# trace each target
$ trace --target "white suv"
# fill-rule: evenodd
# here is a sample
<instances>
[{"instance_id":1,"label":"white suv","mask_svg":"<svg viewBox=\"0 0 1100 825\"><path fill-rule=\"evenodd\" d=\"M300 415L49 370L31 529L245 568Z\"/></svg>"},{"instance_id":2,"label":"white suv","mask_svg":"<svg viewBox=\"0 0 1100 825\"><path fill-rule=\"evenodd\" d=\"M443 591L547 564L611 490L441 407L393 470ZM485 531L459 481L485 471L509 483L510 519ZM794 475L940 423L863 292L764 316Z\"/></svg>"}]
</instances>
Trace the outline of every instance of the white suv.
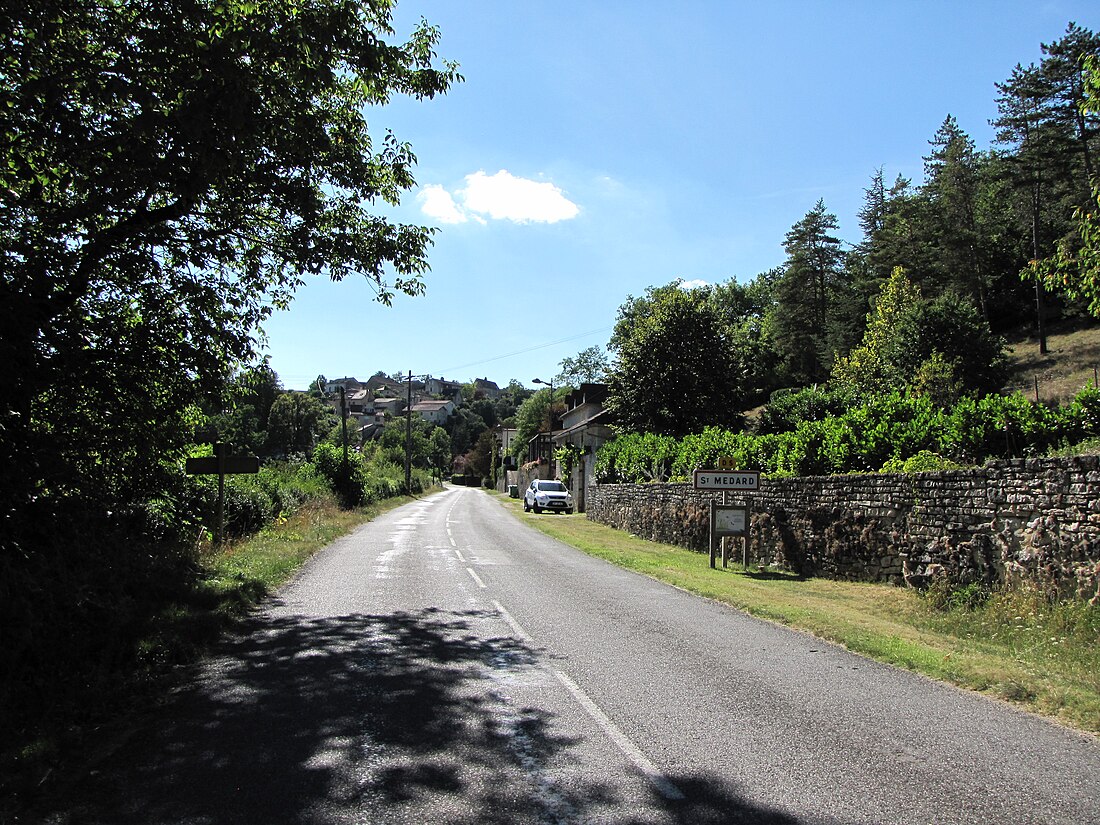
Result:
<instances>
[{"instance_id":1,"label":"white suv","mask_svg":"<svg viewBox=\"0 0 1100 825\"><path fill-rule=\"evenodd\" d=\"M533 509L535 513L541 513L543 509L562 511L570 515L573 511L574 505L573 499L567 488L562 482L554 480L536 480L531 482L525 493L524 500L524 508L525 512Z\"/></svg>"}]
</instances>

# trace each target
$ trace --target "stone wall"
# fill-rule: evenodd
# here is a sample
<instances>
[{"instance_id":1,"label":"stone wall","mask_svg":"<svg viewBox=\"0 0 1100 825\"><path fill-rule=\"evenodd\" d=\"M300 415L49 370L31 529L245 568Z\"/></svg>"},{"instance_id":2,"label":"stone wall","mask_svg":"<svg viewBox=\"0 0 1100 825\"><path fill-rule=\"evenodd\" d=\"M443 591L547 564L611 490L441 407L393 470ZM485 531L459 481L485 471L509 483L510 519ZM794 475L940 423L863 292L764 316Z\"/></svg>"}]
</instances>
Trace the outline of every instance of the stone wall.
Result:
<instances>
[{"instance_id":1,"label":"stone wall","mask_svg":"<svg viewBox=\"0 0 1100 825\"><path fill-rule=\"evenodd\" d=\"M809 576L923 586L942 575L959 584L992 584L1021 578L1100 602L1100 456L1022 460L998 461L976 469L902 475L870 474L761 480L761 489L750 495L751 525L747 554L750 564L775 565ZM705 551L708 545L709 501L721 501L721 493L696 491L690 484L598 485L588 488L587 517L646 538ZM744 496L730 494L730 503L743 503Z\"/></svg>"}]
</instances>

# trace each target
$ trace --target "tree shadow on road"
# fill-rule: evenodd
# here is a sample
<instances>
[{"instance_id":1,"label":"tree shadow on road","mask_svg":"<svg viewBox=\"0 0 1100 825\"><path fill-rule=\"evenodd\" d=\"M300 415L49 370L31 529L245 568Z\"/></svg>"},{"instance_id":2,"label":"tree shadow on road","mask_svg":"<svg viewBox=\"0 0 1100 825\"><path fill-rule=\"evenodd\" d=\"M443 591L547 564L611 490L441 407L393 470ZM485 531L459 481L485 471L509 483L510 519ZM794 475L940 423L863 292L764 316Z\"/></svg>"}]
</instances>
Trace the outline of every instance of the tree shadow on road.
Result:
<instances>
[{"instance_id":1,"label":"tree shadow on road","mask_svg":"<svg viewBox=\"0 0 1100 825\"><path fill-rule=\"evenodd\" d=\"M437 822L504 825L535 822L710 823L796 824L796 819L751 804L728 781L706 773L671 778L687 799L669 802L639 780L637 798L623 799L623 792L589 780L558 783L553 768L568 763L579 739L562 734L554 716L538 708L515 706L486 680L516 678L539 666L541 652L512 638L478 635L476 626L500 616L480 611L453 613L427 609L420 612L316 618L261 616L223 646L191 683L175 692L165 705L126 726L114 750L85 766L82 777L64 786L40 821L62 825L81 823L244 823Z\"/></svg>"}]
</instances>

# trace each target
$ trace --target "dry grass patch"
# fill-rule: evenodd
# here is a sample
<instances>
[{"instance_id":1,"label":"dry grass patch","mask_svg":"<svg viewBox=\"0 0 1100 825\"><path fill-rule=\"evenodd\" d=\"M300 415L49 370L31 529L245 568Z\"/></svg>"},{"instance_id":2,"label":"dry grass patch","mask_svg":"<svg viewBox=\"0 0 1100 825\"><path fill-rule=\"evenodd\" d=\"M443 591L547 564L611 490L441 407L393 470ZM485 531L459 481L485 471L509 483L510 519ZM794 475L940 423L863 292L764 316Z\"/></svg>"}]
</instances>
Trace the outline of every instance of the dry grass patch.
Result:
<instances>
[{"instance_id":1,"label":"dry grass patch","mask_svg":"<svg viewBox=\"0 0 1100 825\"><path fill-rule=\"evenodd\" d=\"M1100 326L1090 326L1078 329L1053 330L1047 337L1048 353L1040 355L1038 339L1021 335L1009 341L1009 351L1013 370L1009 389L1018 390L1027 397L1034 398L1037 381L1040 401L1064 403L1070 400L1082 389L1093 382L1100 371Z\"/></svg>"}]
</instances>

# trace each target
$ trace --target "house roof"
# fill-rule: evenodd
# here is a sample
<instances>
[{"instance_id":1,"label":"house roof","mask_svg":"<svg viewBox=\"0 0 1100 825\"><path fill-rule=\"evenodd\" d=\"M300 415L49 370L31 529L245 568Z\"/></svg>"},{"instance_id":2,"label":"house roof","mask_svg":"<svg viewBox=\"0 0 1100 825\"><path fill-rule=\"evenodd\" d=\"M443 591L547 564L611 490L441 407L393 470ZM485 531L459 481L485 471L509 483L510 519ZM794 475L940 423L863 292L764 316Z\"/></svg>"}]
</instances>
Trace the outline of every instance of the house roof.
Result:
<instances>
[{"instance_id":1,"label":"house roof","mask_svg":"<svg viewBox=\"0 0 1100 825\"><path fill-rule=\"evenodd\" d=\"M413 405L412 409L416 412L437 411L442 409L446 409L449 405L453 407L453 402L446 400L424 400Z\"/></svg>"},{"instance_id":2,"label":"house roof","mask_svg":"<svg viewBox=\"0 0 1100 825\"><path fill-rule=\"evenodd\" d=\"M586 428L597 425L608 426L611 418L610 411L606 410L601 410L592 416L568 429L560 430L556 430L553 435L555 440L557 440Z\"/></svg>"}]
</instances>

